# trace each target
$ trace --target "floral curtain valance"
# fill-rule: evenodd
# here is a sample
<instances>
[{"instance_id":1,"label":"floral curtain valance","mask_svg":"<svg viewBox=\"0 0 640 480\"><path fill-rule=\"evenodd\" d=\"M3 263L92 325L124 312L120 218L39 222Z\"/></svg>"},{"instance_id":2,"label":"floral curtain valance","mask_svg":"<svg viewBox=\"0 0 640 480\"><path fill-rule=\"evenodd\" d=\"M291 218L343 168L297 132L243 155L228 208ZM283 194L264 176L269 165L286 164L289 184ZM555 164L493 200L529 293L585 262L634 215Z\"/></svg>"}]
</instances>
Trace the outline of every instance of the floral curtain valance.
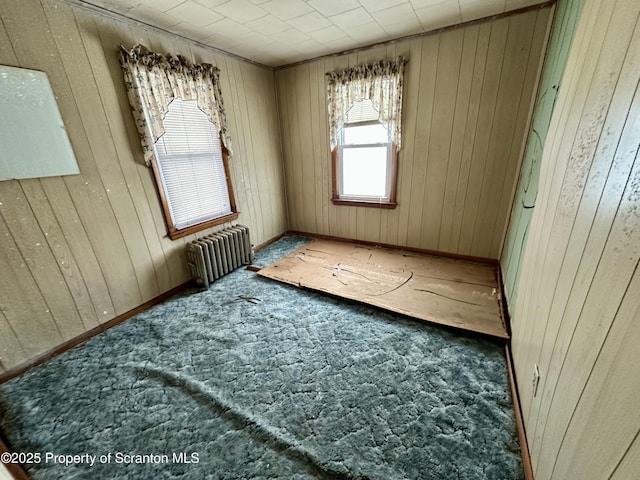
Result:
<instances>
[{"instance_id":1,"label":"floral curtain valance","mask_svg":"<svg viewBox=\"0 0 640 480\"><path fill-rule=\"evenodd\" d=\"M219 69L211 64L205 63L194 65L182 56L163 55L151 52L141 45L137 45L130 51L120 46L120 63L124 73L125 85L142 145L145 163L149 166L154 153L153 146L164 133L163 120L168 111L169 105L174 98L185 100L196 100L199 108L203 111L221 134L222 143L231 154L231 143L227 133L225 112L219 82Z\"/></svg>"},{"instance_id":2,"label":"floral curtain valance","mask_svg":"<svg viewBox=\"0 0 640 480\"><path fill-rule=\"evenodd\" d=\"M392 142L396 144L398 151L401 146L401 118L403 79L404 67L407 62L405 58L399 57L394 61L381 61L367 65L361 65L346 69L342 71L326 73L328 85L328 107L330 131L330 141L332 151L338 144L338 138L339 132L346 122L348 112L355 102L367 99L371 100L374 108L379 112L379 118L389 129Z\"/></svg>"}]
</instances>

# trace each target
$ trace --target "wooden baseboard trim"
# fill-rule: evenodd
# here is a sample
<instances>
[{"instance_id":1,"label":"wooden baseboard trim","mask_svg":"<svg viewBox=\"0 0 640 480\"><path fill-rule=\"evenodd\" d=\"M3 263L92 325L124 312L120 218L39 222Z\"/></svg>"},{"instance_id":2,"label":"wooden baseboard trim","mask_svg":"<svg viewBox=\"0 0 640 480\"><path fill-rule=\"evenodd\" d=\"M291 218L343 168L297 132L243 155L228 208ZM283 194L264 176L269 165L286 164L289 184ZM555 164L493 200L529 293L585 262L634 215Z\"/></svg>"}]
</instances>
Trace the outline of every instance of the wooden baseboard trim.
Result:
<instances>
[{"instance_id":1,"label":"wooden baseboard trim","mask_svg":"<svg viewBox=\"0 0 640 480\"><path fill-rule=\"evenodd\" d=\"M0 384L4 383L53 358L68 350L77 346L115 326L119 325L130 318L175 295L181 292L191 285L191 280L184 283L120 315L59 345L53 349L38 356L0 375Z\"/></svg>"},{"instance_id":2,"label":"wooden baseboard trim","mask_svg":"<svg viewBox=\"0 0 640 480\"><path fill-rule=\"evenodd\" d=\"M53 349L38 356L1 374L0 375L0 384L4 383L26 372L32 368L45 362L111 328L122 323L132 317L140 313L182 291L191 285L191 280L184 283L146 302L141 305L110 320L61 344ZM257 252L280 239L287 233L282 233L253 248Z\"/></svg>"},{"instance_id":3,"label":"wooden baseboard trim","mask_svg":"<svg viewBox=\"0 0 640 480\"><path fill-rule=\"evenodd\" d=\"M499 260L490 258L463 255L405 246L360 240L334 236L312 233L293 230L289 230L285 235L297 235L326 240L339 241L353 243L367 246L371 246L397 250L409 251L410 252L437 256L459 260L468 261L478 263L488 264L494 266L499 265Z\"/></svg>"},{"instance_id":4,"label":"wooden baseboard trim","mask_svg":"<svg viewBox=\"0 0 640 480\"><path fill-rule=\"evenodd\" d=\"M120 315L108 321L61 344L53 349L38 356L1 374L0 375L0 384L4 383L26 372L32 368L45 362L109 329L146 310L155 305L184 290L191 285L191 281L187 281L131 310ZM282 233L253 248L257 252L280 239L287 233Z\"/></svg>"},{"instance_id":5,"label":"wooden baseboard trim","mask_svg":"<svg viewBox=\"0 0 640 480\"><path fill-rule=\"evenodd\" d=\"M287 234L289 232L284 232L254 247L254 252L257 252L263 249L279 240Z\"/></svg>"},{"instance_id":6,"label":"wooden baseboard trim","mask_svg":"<svg viewBox=\"0 0 640 480\"><path fill-rule=\"evenodd\" d=\"M521 407L520 404L517 383L513 366L513 361L510 348L509 343L505 343L505 353L507 364L509 381L514 409L516 424L521 451L522 461L525 478L525 480L535 480L528 445Z\"/></svg>"}]
</instances>

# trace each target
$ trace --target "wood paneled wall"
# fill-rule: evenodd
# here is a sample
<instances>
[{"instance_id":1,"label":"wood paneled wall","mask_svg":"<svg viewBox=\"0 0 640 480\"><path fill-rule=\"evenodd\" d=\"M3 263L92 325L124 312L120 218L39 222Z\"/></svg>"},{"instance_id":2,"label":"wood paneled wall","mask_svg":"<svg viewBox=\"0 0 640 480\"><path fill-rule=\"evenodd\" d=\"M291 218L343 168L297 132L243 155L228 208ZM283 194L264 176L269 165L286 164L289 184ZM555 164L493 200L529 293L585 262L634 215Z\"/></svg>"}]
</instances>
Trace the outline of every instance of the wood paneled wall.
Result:
<instances>
[{"instance_id":1,"label":"wood paneled wall","mask_svg":"<svg viewBox=\"0 0 640 480\"><path fill-rule=\"evenodd\" d=\"M282 131L290 228L302 231L495 259L499 256L516 181L522 148L549 23L550 8L544 8L342 56L323 59L278 70L276 76ZM409 58L405 73L403 116L403 144L399 156L398 207L393 210L332 205L331 200L331 165L329 148L325 72L383 59L394 59L398 54Z\"/></svg>"},{"instance_id":2,"label":"wood paneled wall","mask_svg":"<svg viewBox=\"0 0 640 480\"><path fill-rule=\"evenodd\" d=\"M20 364L189 280L183 246L195 236L173 241L168 238L152 173L142 162L141 149L130 110L117 57L118 44L130 47L139 42L156 51L181 54L197 62L211 62L221 69L222 88L234 149L231 170L240 215L239 222L250 226L253 243L259 244L287 230L282 163L273 72L181 39L54 0L3 0L0 4L0 63L47 72L81 170L81 175L0 182L0 372ZM26 131L24 141L31 141Z\"/></svg>"},{"instance_id":3,"label":"wood paneled wall","mask_svg":"<svg viewBox=\"0 0 640 480\"><path fill-rule=\"evenodd\" d=\"M518 300L512 316L514 361L520 389L520 396L536 480L636 479L640 470L640 410L638 404L640 385L640 219L640 3L635 0L587 0L581 14L543 152L538 200L531 224L520 276ZM531 381L535 364L539 365L541 377L536 396Z\"/></svg>"},{"instance_id":4,"label":"wood paneled wall","mask_svg":"<svg viewBox=\"0 0 640 480\"><path fill-rule=\"evenodd\" d=\"M558 93L562 87L561 82L574 34L575 27L585 0L562 0L556 4L556 9L541 81L538 91L534 113L529 132L515 197L513 203L504 247L500 258L504 287L510 309L514 306L517 300L517 290L520 268L531 219L536 203L542 154Z\"/></svg>"}]
</instances>

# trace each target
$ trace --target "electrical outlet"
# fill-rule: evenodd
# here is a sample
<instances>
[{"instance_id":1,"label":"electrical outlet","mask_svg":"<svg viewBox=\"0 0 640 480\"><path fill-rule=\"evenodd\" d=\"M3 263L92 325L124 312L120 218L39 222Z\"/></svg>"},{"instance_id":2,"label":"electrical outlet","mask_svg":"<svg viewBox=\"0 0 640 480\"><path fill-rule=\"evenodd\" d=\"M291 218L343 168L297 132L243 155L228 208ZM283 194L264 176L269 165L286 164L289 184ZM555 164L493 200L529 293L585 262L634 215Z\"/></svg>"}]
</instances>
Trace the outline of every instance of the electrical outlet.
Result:
<instances>
[{"instance_id":1,"label":"electrical outlet","mask_svg":"<svg viewBox=\"0 0 640 480\"><path fill-rule=\"evenodd\" d=\"M534 373L532 381L533 391L533 396L536 397L540 378L539 368L537 364L534 364Z\"/></svg>"}]
</instances>

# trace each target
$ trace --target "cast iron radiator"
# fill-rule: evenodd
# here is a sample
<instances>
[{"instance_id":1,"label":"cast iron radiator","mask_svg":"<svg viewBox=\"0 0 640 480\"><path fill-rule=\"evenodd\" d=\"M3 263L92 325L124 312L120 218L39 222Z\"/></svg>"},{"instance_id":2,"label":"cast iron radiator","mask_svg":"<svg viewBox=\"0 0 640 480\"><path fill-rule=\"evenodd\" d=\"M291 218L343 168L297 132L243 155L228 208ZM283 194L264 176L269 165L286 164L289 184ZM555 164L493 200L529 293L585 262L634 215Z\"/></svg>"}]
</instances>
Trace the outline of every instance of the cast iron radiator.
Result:
<instances>
[{"instance_id":1,"label":"cast iron radiator","mask_svg":"<svg viewBox=\"0 0 640 480\"><path fill-rule=\"evenodd\" d=\"M249 265L253 259L248 227L240 225L235 226L209 235L190 242L187 246L188 263L192 277L196 282L208 288L209 284L237 268L243 265Z\"/></svg>"}]
</instances>

